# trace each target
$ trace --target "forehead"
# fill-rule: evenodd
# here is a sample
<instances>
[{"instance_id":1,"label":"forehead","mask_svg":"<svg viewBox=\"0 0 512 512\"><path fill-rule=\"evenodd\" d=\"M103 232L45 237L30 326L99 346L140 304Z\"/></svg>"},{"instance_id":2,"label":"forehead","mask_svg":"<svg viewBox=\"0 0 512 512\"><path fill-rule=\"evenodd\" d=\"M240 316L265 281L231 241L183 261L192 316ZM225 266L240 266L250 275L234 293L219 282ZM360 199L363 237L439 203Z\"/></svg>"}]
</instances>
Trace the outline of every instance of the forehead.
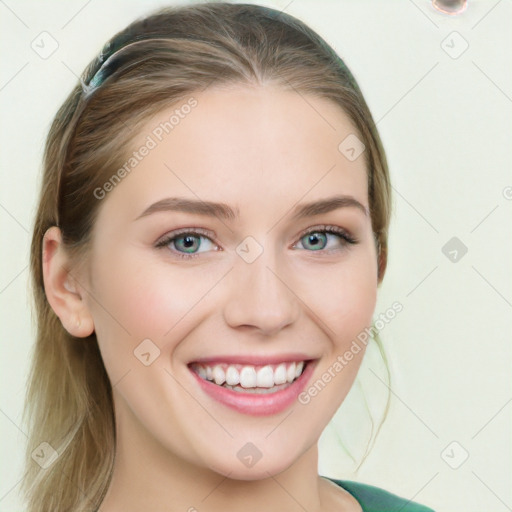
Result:
<instances>
[{"instance_id":1,"label":"forehead","mask_svg":"<svg viewBox=\"0 0 512 512\"><path fill-rule=\"evenodd\" d=\"M338 105L326 99L269 86L228 86L208 89L189 96L152 117L138 133L127 152L128 172L123 180L109 195L107 202L127 202L134 213L148 203L170 195L197 196L203 199L264 207L267 201L296 201L305 196L310 200L337 192L354 195L361 202L367 205L367 174L364 155L354 160L348 159L340 148L342 141L357 134L348 117Z\"/></svg>"}]
</instances>

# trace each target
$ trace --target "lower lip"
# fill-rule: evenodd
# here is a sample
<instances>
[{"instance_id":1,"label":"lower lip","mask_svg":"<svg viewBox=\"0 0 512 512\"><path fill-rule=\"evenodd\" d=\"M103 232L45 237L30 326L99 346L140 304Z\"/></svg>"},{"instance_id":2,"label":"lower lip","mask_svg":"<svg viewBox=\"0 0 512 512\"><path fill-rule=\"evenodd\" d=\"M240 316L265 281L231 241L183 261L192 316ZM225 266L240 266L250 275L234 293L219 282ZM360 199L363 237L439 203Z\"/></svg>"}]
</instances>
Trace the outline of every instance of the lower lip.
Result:
<instances>
[{"instance_id":1,"label":"lower lip","mask_svg":"<svg viewBox=\"0 0 512 512\"><path fill-rule=\"evenodd\" d=\"M289 407L296 401L297 397L304 389L313 371L315 366L313 361L309 361L306 365L302 374L290 385L286 388L272 393L261 394L237 392L215 384L200 377L194 372L190 370L204 392L216 401L241 413L254 416L263 416L276 414L285 410Z\"/></svg>"}]
</instances>

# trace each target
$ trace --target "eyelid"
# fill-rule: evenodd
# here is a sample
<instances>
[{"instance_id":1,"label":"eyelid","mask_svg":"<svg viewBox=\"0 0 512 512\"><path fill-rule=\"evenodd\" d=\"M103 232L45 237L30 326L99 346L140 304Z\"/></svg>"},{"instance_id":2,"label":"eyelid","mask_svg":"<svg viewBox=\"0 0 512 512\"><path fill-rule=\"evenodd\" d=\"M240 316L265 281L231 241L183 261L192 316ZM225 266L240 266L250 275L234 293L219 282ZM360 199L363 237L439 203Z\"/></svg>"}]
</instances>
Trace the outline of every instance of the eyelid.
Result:
<instances>
[{"instance_id":1,"label":"eyelid","mask_svg":"<svg viewBox=\"0 0 512 512\"><path fill-rule=\"evenodd\" d=\"M310 227L309 227L302 231L298 236L298 240L292 245L295 245L305 236L311 233L319 232L320 231L331 232L340 236L345 239L346 242L355 244L359 241L347 230L339 226L333 225L328 225L322 224Z\"/></svg>"},{"instance_id":2,"label":"eyelid","mask_svg":"<svg viewBox=\"0 0 512 512\"><path fill-rule=\"evenodd\" d=\"M155 244L157 246L170 238L174 238L180 235L185 234L199 234L205 237L210 239L211 241L215 243L215 233L209 230L202 228L190 226L185 228L180 228L171 231L160 237Z\"/></svg>"}]
</instances>

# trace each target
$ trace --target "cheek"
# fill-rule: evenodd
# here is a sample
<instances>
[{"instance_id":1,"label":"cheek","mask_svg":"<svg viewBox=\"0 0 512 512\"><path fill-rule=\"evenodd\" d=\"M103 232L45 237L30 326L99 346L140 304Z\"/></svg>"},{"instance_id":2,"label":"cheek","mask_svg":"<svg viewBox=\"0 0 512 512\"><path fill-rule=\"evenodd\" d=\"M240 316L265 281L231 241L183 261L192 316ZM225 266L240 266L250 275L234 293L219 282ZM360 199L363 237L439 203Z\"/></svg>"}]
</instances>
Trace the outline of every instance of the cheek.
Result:
<instances>
[{"instance_id":1,"label":"cheek","mask_svg":"<svg viewBox=\"0 0 512 512\"><path fill-rule=\"evenodd\" d=\"M143 422L158 418L154 428L158 427L158 421L163 420L162 405L166 399L170 401L164 410L172 412L180 401L180 388L172 386L173 381L163 369L171 371L173 358L179 344L202 319L202 299L214 283L212 276L201 276L193 270L186 272L176 266L143 264L138 257L125 253L122 258L111 258L102 260L102 265L95 268L93 294L96 299L93 303L95 328L101 355L111 382L116 384L117 391L136 416ZM160 400L147 400L148 392ZM144 357L149 364L145 366ZM111 263L115 260L115 268ZM167 423L173 418L167 418Z\"/></svg>"},{"instance_id":2,"label":"cheek","mask_svg":"<svg viewBox=\"0 0 512 512\"><path fill-rule=\"evenodd\" d=\"M91 301L98 339L129 345L132 350L144 339L149 338L161 347L170 339L182 338L189 319L200 310L200 304L218 279L216 274L205 269L166 264L149 258L145 262L134 252L124 251L123 255L112 253L95 268L92 287L95 300ZM165 346L166 350L173 347Z\"/></svg>"},{"instance_id":3,"label":"cheek","mask_svg":"<svg viewBox=\"0 0 512 512\"><path fill-rule=\"evenodd\" d=\"M309 386L298 397L299 406L305 414L318 420L318 435L335 413L352 387L365 353L366 345L358 340L358 336L370 326L376 303L377 293L377 273L375 256L369 250L367 254L362 253L346 262L323 271L324 280L315 280L319 285L310 288L308 304L318 318L317 325L321 326L328 339L320 361Z\"/></svg>"},{"instance_id":4,"label":"cheek","mask_svg":"<svg viewBox=\"0 0 512 512\"><path fill-rule=\"evenodd\" d=\"M330 265L317 265L302 273L300 298L302 296L310 311L322 322L317 322L335 345L343 345L350 341L371 324L377 297L377 276L376 259L371 249L364 251L360 251L344 261Z\"/></svg>"},{"instance_id":5,"label":"cheek","mask_svg":"<svg viewBox=\"0 0 512 512\"><path fill-rule=\"evenodd\" d=\"M377 294L377 277L368 272L359 274L359 275L354 272L348 273L344 272L340 279L337 283L333 282L330 287L330 296L331 300L327 301L326 308L329 324L335 332L337 339L344 342L348 338L353 339L362 331L370 325L376 304Z\"/></svg>"}]
</instances>

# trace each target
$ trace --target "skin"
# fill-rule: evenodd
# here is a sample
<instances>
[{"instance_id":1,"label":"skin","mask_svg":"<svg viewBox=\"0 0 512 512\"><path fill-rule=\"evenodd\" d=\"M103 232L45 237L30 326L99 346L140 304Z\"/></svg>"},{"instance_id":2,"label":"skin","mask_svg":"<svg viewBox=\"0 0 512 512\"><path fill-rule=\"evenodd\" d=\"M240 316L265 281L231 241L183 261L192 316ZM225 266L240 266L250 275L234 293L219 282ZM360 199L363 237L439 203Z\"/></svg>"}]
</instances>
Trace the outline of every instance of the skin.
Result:
<instances>
[{"instance_id":1,"label":"skin","mask_svg":"<svg viewBox=\"0 0 512 512\"><path fill-rule=\"evenodd\" d=\"M247 511L273 510L362 510L354 497L317 474L317 440L353 384L365 350L361 350L306 406L297 402L282 413L257 417L239 413L213 400L201 390L186 364L203 357L252 354L262 356L299 353L317 361L310 383L314 383L370 324L377 296L377 257L369 214L352 205L295 221L292 214L295 206L341 194L353 197L369 210L366 167L363 156L351 162L337 149L342 139L356 131L340 108L327 100L286 91L273 86L229 86L193 94L199 104L103 199L94 229L87 266L83 270L71 267L57 227L48 230L43 244L45 288L51 305L70 334L84 338L94 331L113 387L117 433L116 457L111 485L100 511L105 512L149 510ZM226 219L173 211L162 211L136 219L149 205L169 196L222 202L239 211L239 218ZM159 240L178 228L202 228L210 233L192 260L179 259L177 246L154 247ZM350 245L337 235L327 234L328 249L311 249L301 232L324 225L340 226L358 240ZM263 253L250 265L236 253L236 247L249 235L263 247ZM134 349L148 337L161 353L148 367L134 357ZM156 125L170 117L176 105L155 117L142 129L129 152L139 148ZM250 469L237 458L237 453L247 442L253 443L263 455Z\"/></svg>"}]
</instances>

